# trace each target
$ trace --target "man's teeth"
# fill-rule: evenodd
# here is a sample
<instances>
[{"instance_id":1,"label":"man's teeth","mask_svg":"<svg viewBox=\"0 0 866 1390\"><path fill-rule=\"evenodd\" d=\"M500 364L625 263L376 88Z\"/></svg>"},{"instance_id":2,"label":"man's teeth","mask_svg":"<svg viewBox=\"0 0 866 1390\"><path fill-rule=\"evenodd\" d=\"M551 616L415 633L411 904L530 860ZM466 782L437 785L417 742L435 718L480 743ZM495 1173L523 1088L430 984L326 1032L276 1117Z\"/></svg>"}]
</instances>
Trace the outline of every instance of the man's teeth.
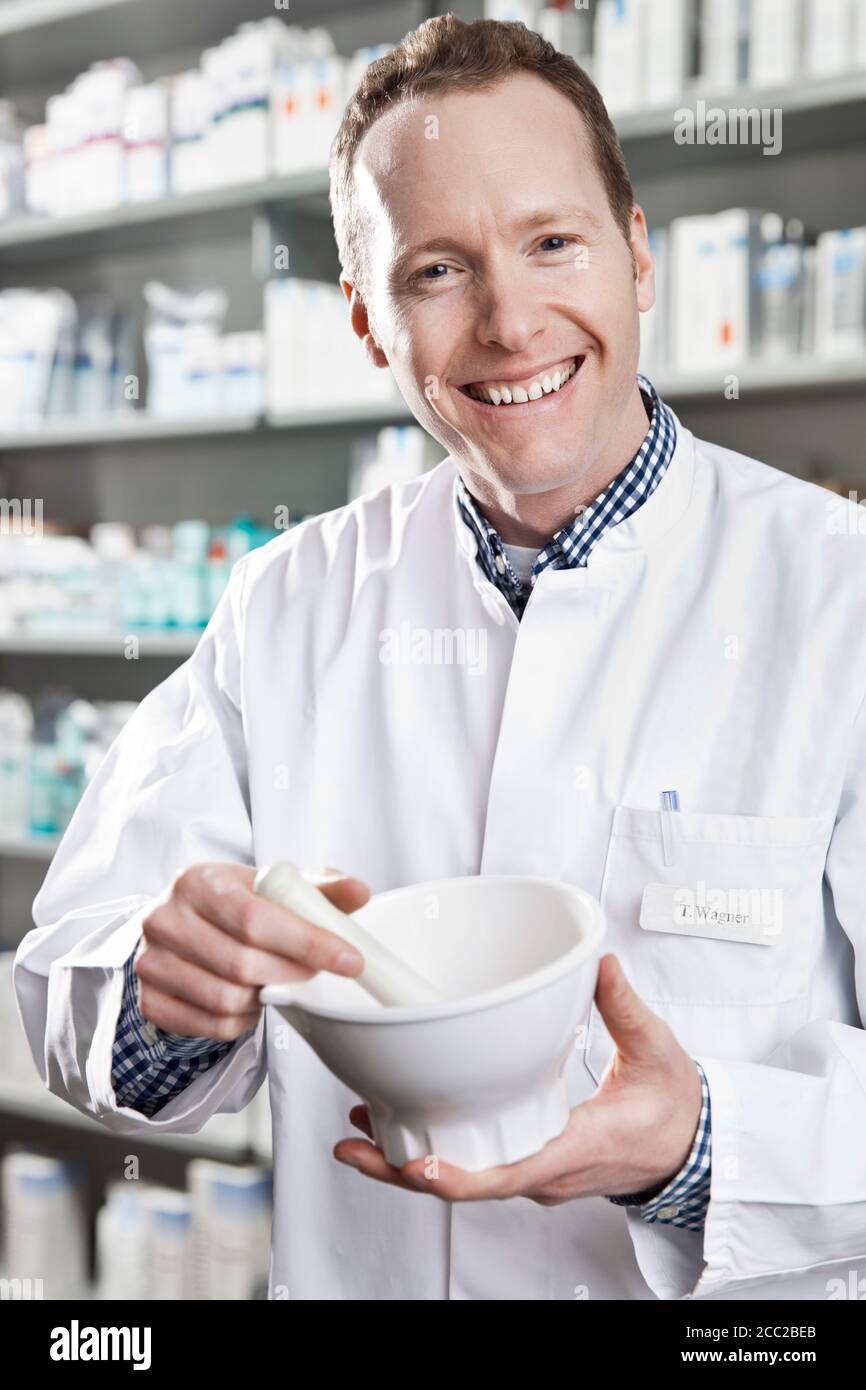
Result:
<instances>
[{"instance_id":1,"label":"man's teeth","mask_svg":"<svg viewBox=\"0 0 866 1390\"><path fill-rule=\"evenodd\" d=\"M578 359L574 359L568 367L557 369L532 381L527 385L510 385L502 384L486 386L468 386L464 389L477 400L495 405L527 402L559 390L576 372L578 365Z\"/></svg>"}]
</instances>

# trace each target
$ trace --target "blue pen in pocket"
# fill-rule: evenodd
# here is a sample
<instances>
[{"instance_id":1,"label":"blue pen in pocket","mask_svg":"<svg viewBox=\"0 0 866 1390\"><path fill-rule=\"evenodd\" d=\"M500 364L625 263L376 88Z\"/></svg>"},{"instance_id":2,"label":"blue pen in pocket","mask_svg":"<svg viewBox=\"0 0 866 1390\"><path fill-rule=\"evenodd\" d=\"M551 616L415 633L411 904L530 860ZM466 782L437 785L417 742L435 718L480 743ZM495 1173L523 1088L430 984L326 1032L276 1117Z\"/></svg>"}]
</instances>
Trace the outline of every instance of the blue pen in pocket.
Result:
<instances>
[{"instance_id":1,"label":"blue pen in pocket","mask_svg":"<svg viewBox=\"0 0 866 1390\"><path fill-rule=\"evenodd\" d=\"M673 829L672 814L680 809L677 790L665 790L660 793L661 804L660 815L660 821L664 861L665 866L669 867L674 864Z\"/></svg>"}]
</instances>

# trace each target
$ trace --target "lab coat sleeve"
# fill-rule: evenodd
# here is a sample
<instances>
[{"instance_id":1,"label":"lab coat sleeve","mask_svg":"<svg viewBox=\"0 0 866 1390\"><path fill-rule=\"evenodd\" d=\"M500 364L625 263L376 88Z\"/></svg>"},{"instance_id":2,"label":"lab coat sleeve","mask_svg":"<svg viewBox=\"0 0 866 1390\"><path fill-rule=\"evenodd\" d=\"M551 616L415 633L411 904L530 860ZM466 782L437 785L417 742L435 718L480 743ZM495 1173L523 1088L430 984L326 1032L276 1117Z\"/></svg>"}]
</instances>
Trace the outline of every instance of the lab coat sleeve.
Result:
<instances>
[{"instance_id":1,"label":"lab coat sleeve","mask_svg":"<svg viewBox=\"0 0 866 1390\"><path fill-rule=\"evenodd\" d=\"M142 919L183 867L210 860L254 862L248 799L246 747L240 696L242 598L244 566L241 562L192 656L141 702L90 782L55 855L33 908L34 927L22 940L14 964L14 982L21 1020L42 1081L55 1094L116 1132L196 1131L217 1111L238 1111L252 1098L264 1076L263 1019L217 1063L195 1077L152 1118L118 1104L111 1081L112 1053L123 993L124 965L140 938Z\"/></svg>"},{"instance_id":2,"label":"lab coat sleeve","mask_svg":"<svg viewBox=\"0 0 866 1390\"><path fill-rule=\"evenodd\" d=\"M860 1026L819 1018L810 1021L761 1061L733 1061L699 1055L707 1077L712 1105L712 1165L710 1199L703 1236L649 1225L629 1210L629 1227L641 1271L660 1298L747 1296L760 1282L826 1267L828 1280L849 1262L866 1261L866 969L866 706L863 702L854 728L848 765L826 863L826 873L837 916L853 947L853 988Z\"/></svg>"}]
</instances>

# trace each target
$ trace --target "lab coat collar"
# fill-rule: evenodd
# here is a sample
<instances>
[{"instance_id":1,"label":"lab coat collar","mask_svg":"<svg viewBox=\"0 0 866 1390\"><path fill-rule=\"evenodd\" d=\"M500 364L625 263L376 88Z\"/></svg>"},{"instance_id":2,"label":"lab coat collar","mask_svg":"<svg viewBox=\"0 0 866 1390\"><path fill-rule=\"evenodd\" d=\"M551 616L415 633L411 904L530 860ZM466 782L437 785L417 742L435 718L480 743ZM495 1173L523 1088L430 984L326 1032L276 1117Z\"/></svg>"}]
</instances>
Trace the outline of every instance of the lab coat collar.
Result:
<instances>
[{"instance_id":1,"label":"lab coat collar","mask_svg":"<svg viewBox=\"0 0 866 1390\"><path fill-rule=\"evenodd\" d=\"M605 529L588 558L584 572L601 567L622 558L633 558L637 552L649 550L665 539L673 529L682 523L692 502L695 469L694 437L691 431L684 427L675 412L671 410L676 426L676 444L672 458L655 490L637 509L622 521ZM477 542L460 511L457 488L457 465L452 455L442 463L452 468L452 518L459 550L477 572L477 579L489 586L476 561ZM549 571L544 573L566 574L570 571Z\"/></svg>"}]
</instances>

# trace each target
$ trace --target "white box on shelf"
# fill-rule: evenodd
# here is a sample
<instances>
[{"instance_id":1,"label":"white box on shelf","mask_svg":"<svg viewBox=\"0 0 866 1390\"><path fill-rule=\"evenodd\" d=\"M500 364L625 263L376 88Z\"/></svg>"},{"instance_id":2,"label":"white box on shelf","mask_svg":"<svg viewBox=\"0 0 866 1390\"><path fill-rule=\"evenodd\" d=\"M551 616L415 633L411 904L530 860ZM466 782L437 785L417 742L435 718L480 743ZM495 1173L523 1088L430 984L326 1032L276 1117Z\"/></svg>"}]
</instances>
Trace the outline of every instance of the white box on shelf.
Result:
<instances>
[{"instance_id":1,"label":"white box on shelf","mask_svg":"<svg viewBox=\"0 0 866 1390\"><path fill-rule=\"evenodd\" d=\"M271 171L270 104L273 76L279 57L275 34L271 27L254 22L244 25L220 46L225 85L223 106L219 114L223 182L262 181Z\"/></svg>"},{"instance_id":2,"label":"white box on shelf","mask_svg":"<svg viewBox=\"0 0 866 1390\"><path fill-rule=\"evenodd\" d=\"M749 0L727 0L723 5L707 3L701 4L700 30L700 80L709 95L730 91L748 79Z\"/></svg>"},{"instance_id":3,"label":"white box on shelf","mask_svg":"<svg viewBox=\"0 0 866 1390\"><path fill-rule=\"evenodd\" d=\"M329 56L281 65L274 74L272 95L273 115L273 149L274 171L279 174L290 174L305 170L327 169L331 144L339 126L349 94L347 87L348 61L335 54Z\"/></svg>"},{"instance_id":4,"label":"white box on shelf","mask_svg":"<svg viewBox=\"0 0 866 1390\"><path fill-rule=\"evenodd\" d=\"M268 1167L256 1165L241 1167L196 1158L187 1167L187 1181L192 1207L191 1274L192 1297L198 1300L244 1300L262 1296L267 1287L271 1224L273 1215L272 1176Z\"/></svg>"},{"instance_id":5,"label":"white box on shelf","mask_svg":"<svg viewBox=\"0 0 866 1390\"><path fill-rule=\"evenodd\" d=\"M544 0L484 0L484 18L505 22L521 22L531 29L537 28L539 14Z\"/></svg>"},{"instance_id":6,"label":"white box on shelf","mask_svg":"<svg viewBox=\"0 0 866 1390\"><path fill-rule=\"evenodd\" d=\"M713 215L700 215L674 219L669 229L671 365L680 370L703 370L713 362L715 344L713 327L717 320L721 271L720 229Z\"/></svg>"},{"instance_id":7,"label":"white box on shelf","mask_svg":"<svg viewBox=\"0 0 866 1390\"><path fill-rule=\"evenodd\" d=\"M50 153L49 161L50 179L48 186L47 212L52 216L73 215L79 210L80 182L77 161L82 136L80 104L73 92L62 92L49 97L46 103L46 120Z\"/></svg>"},{"instance_id":8,"label":"white box on shelf","mask_svg":"<svg viewBox=\"0 0 866 1390\"><path fill-rule=\"evenodd\" d=\"M819 79L845 72L853 66L853 56L855 11L852 0L805 0L803 55L803 69L806 76Z\"/></svg>"},{"instance_id":9,"label":"white box on shelf","mask_svg":"<svg viewBox=\"0 0 866 1390\"><path fill-rule=\"evenodd\" d=\"M47 124L43 123L26 127L23 137L23 144L25 163L25 205L28 212L40 216L50 214L52 192L56 177L53 160L53 152Z\"/></svg>"},{"instance_id":10,"label":"white box on shelf","mask_svg":"<svg viewBox=\"0 0 866 1390\"><path fill-rule=\"evenodd\" d=\"M757 270L762 248L760 211L733 208L712 216L676 218L670 228L670 261L672 366L684 371L712 369L746 361L754 352L758 330L758 306Z\"/></svg>"},{"instance_id":11,"label":"white box on shelf","mask_svg":"<svg viewBox=\"0 0 866 1390\"><path fill-rule=\"evenodd\" d=\"M347 303L339 286L291 277L269 281L265 288L266 394L268 412L280 417L303 411L356 406L372 403L399 402L390 368L378 369L367 361L362 346L351 330Z\"/></svg>"},{"instance_id":12,"label":"white box on shelf","mask_svg":"<svg viewBox=\"0 0 866 1390\"><path fill-rule=\"evenodd\" d=\"M652 0L645 13L645 39L643 104L649 107L673 105L682 100L688 81L692 74L697 18L694 0Z\"/></svg>"},{"instance_id":13,"label":"white box on shelf","mask_svg":"<svg viewBox=\"0 0 866 1390\"><path fill-rule=\"evenodd\" d=\"M584 10L576 7L547 7L542 10L535 26L538 32L560 52L572 57L582 65L589 60L592 47L592 19L588 5Z\"/></svg>"},{"instance_id":14,"label":"white box on shelf","mask_svg":"<svg viewBox=\"0 0 866 1390\"><path fill-rule=\"evenodd\" d=\"M594 31L594 78L611 116L639 109L644 99L645 31L646 8L645 0L598 0Z\"/></svg>"},{"instance_id":15,"label":"white box on shelf","mask_svg":"<svg viewBox=\"0 0 866 1390\"><path fill-rule=\"evenodd\" d=\"M73 87L80 114L81 143L76 158L78 181L77 207L81 211L105 210L119 206L124 200L125 151L123 133L124 110L127 92L141 81L141 75L136 66L128 60L118 59L106 62L98 62L75 80Z\"/></svg>"},{"instance_id":16,"label":"white box on shelf","mask_svg":"<svg viewBox=\"0 0 866 1390\"><path fill-rule=\"evenodd\" d=\"M303 116L300 99L300 87L299 66L298 62L284 62L278 66L274 73L271 97L272 147L274 173L281 175L291 175L301 168L303 160Z\"/></svg>"},{"instance_id":17,"label":"white box on shelf","mask_svg":"<svg viewBox=\"0 0 866 1390\"><path fill-rule=\"evenodd\" d=\"M213 106L213 88L200 69L192 69L175 75L170 82L170 126L171 130L170 173L171 191L178 196L200 191L209 185L210 177L207 167L208 149L207 139Z\"/></svg>"},{"instance_id":18,"label":"white box on shelf","mask_svg":"<svg viewBox=\"0 0 866 1390\"><path fill-rule=\"evenodd\" d=\"M866 350L866 226L821 233L817 242L816 317L816 350L819 355L830 358L863 354Z\"/></svg>"},{"instance_id":19,"label":"white box on shelf","mask_svg":"<svg viewBox=\"0 0 866 1390\"><path fill-rule=\"evenodd\" d=\"M802 57L803 29L803 0L751 0L749 39L749 83L755 87L783 87L793 83L800 74Z\"/></svg>"},{"instance_id":20,"label":"white box on shelf","mask_svg":"<svg viewBox=\"0 0 866 1390\"><path fill-rule=\"evenodd\" d=\"M745 362L757 354L759 319L758 269L763 248L761 232L763 211L741 208L732 208L717 214L721 247L721 269L719 313L714 330L720 364Z\"/></svg>"},{"instance_id":21,"label":"white box on shelf","mask_svg":"<svg viewBox=\"0 0 866 1390\"><path fill-rule=\"evenodd\" d=\"M278 416L302 409L303 399L298 365L301 352L301 320L302 282L294 276L267 281L264 291L264 308L266 404L268 412Z\"/></svg>"},{"instance_id":22,"label":"white box on shelf","mask_svg":"<svg viewBox=\"0 0 866 1390\"><path fill-rule=\"evenodd\" d=\"M17 1278L38 1281L39 1291L30 1296L52 1300L79 1299L87 1297L87 1226L84 1185L81 1173L74 1164L41 1154L22 1151L7 1153L0 1161L0 1184L2 1188L5 1274Z\"/></svg>"}]
</instances>

